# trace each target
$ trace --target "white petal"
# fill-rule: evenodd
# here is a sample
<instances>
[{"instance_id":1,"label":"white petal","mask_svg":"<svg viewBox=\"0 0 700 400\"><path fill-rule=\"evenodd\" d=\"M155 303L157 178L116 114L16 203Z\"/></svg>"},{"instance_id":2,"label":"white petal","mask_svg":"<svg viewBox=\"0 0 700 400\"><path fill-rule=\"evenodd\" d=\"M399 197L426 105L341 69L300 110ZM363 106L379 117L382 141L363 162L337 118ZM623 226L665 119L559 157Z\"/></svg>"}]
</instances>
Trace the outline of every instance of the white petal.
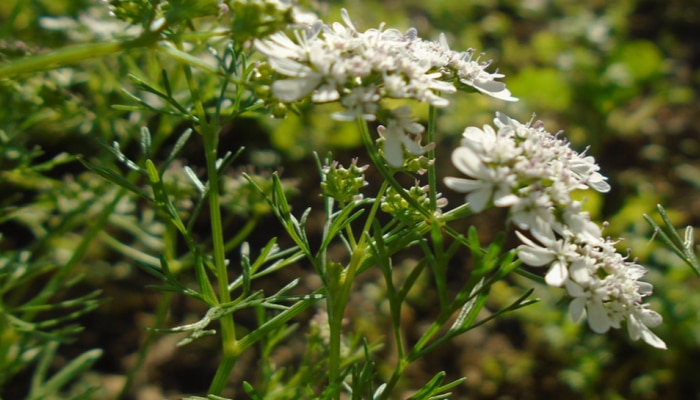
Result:
<instances>
[{"instance_id":1,"label":"white petal","mask_svg":"<svg viewBox=\"0 0 700 400\"><path fill-rule=\"evenodd\" d=\"M585 298L580 297L575 299L570 303L569 308L569 312L571 319L575 322L580 321L583 315L585 308L586 302Z\"/></svg>"},{"instance_id":2,"label":"white petal","mask_svg":"<svg viewBox=\"0 0 700 400\"><path fill-rule=\"evenodd\" d=\"M539 247L532 247L524 245L520 245L517 249L518 249L518 257L526 264L535 267L544 266L551 262L554 258L553 254L547 249Z\"/></svg>"},{"instance_id":3,"label":"white petal","mask_svg":"<svg viewBox=\"0 0 700 400\"><path fill-rule=\"evenodd\" d=\"M288 58L276 58L270 57L269 62L270 66L272 66L274 70L284 75L295 77L305 77L311 75L316 74L313 69L306 65L300 63Z\"/></svg>"},{"instance_id":4,"label":"white petal","mask_svg":"<svg viewBox=\"0 0 700 400\"><path fill-rule=\"evenodd\" d=\"M599 333L604 333L608 331L611 325L609 318L605 309L601 303L595 302L591 302L593 303L588 303L587 308L588 323L590 327L594 332Z\"/></svg>"},{"instance_id":5,"label":"white petal","mask_svg":"<svg viewBox=\"0 0 700 400\"><path fill-rule=\"evenodd\" d=\"M467 197L468 202L471 209L475 212L481 212L485 207L488 203L491 197L492 191L488 188L484 188L482 184L482 187L471 193Z\"/></svg>"},{"instance_id":6,"label":"white petal","mask_svg":"<svg viewBox=\"0 0 700 400\"><path fill-rule=\"evenodd\" d=\"M316 103L325 103L332 102L338 100L340 96L334 85L328 84L324 84L316 89L316 91L312 96L312 101ZM350 119L354 121L354 118Z\"/></svg>"},{"instance_id":7,"label":"white petal","mask_svg":"<svg viewBox=\"0 0 700 400\"><path fill-rule=\"evenodd\" d=\"M510 207L519 202L520 198L514 194L508 194L494 199L494 205L498 207Z\"/></svg>"},{"instance_id":8,"label":"white petal","mask_svg":"<svg viewBox=\"0 0 700 400\"><path fill-rule=\"evenodd\" d=\"M466 175L474 177L482 166L482 163L477 154L467 147L461 146L454 150L451 157L453 163L458 170Z\"/></svg>"},{"instance_id":9,"label":"white petal","mask_svg":"<svg viewBox=\"0 0 700 400\"><path fill-rule=\"evenodd\" d=\"M403 151L400 138L396 137L396 134L392 134L392 131L387 131L386 134L383 148L385 157L387 161L392 167L399 168L403 166Z\"/></svg>"},{"instance_id":10,"label":"white petal","mask_svg":"<svg viewBox=\"0 0 700 400\"><path fill-rule=\"evenodd\" d=\"M315 78L302 78L279 80L275 81L272 86L272 92L277 98L285 102L292 102L300 99L312 92L317 87L321 80L320 76Z\"/></svg>"},{"instance_id":11,"label":"white petal","mask_svg":"<svg viewBox=\"0 0 700 400\"><path fill-rule=\"evenodd\" d=\"M458 178L452 177L445 177L444 182L446 186L453 190L464 193L470 192L479 188L483 186L483 182L475 180Z\"/></svg>"},{"instance_id":12,"label":"white petal","mask_svg":"<svg viewBox=\"0 0 700 400\"><path fill-rule=\"evenodd\" d=\"M611 187L607 182L603 181L589 181L588 184L591 188L601 193L606 193L610 191Z\"/></svg>"},{"instance_id":13,"label":"white petal","mask_svg":"<svg viewBox=\"0 0 700 400\"><path fill-rule=\"evenodd\" d=\"M547 284L554 287L558 287L562 286L568 277L568 272L566 264L560 261L555 261L552 265L549 270L545 276L545 280Z\"/></svg>"},{"instance_id":14,"label":"white petal","mask_svg":"<svg viewBox=\"0 0 700 400\"><path fill-rule=\"evenodd\" d=\"M648 329L642 329L642 339L648 344L656 348L666 350L667 348L666 343Z\"/></svg>"},{"instance_id":15,"label":"white petal","mask_svg":"<svg viewBox=\"0 0 700 400\"><path fill-rule=\"evenodd\" d=\"M473 87L479 91L483 93L498 99L508 101L518 101L517 98L511 96L511 92L507 89L505 84L501 82L495 81L481 81L477 80L473 82Z\"/></svg>"},{"instance_id":16,"label":"white petal","mask_svg":"<svg viewBox=\"0 0 700 400\"><path fill-rule=\"evenodd\" d=\"M586 301L585 295L585 291L584 291L582 286L571 280L566 280L565 285L567 291L570 296L576 298L575 301L579 298L583 298L584 302Z\"/></svg>"},{"instance_id":17,"label":"white petal","mask_svg":"<svg viewBox=\"0 0 700 400\"><path fill-rule=\"evenodd\" d=\"M591 283L592 279L591 274L586 265L584 261L574 261L569 268L569 272L571 279L579 284L588 285Z\"/></svg>"},{"instance_id":18,"label":"white petal","mask_svg":"<svg viewBox=\"0 0 700 400\"><path fill-rule=\"evenodd\" d=\"M653 310L645 309L641 317L643 324L651 328L658 326L663 322L662 316Z\"/></svg>"},{"instance_id":19,"label":"white petal","mask_svg":"<svg viewBox=\"0 0 700 400\"><path fill-rule=\"evenodd\" d=\"M406 135L401 135L401 141L408 151L415 155L420 155L424 154L425 151L422 146L418 143L410 138Z\"/></svg>"}]
</instances>

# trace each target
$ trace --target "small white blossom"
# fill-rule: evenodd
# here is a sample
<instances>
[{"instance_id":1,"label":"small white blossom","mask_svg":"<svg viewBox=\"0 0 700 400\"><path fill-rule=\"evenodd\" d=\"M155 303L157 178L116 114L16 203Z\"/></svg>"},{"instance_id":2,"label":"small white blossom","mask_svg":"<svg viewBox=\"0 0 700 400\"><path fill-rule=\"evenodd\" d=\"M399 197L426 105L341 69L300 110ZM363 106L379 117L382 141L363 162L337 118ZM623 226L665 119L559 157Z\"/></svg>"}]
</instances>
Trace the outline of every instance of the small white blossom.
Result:
<instances>
[{"instance_id":1,"label":"small white blossom","mask_svg":"<svg viewBox=\"0 0 700 400\"><path fill-rule=\"evenodd\" d=\"M498 167L492 168L481 160L470 147L460 147L452 153L453 164L463 173L476 179L466 179L450 177L446 177L444 181L447 186L456 191L468 193L466 197L471 209L476 212L482 211L491 200L497 206L506 207L512 205L518 200L511 192L516 178L507 167Z\"/></svg>"},{"instance_id":2,"label":"small white blossom","mask_svg":"<svg viewBox=\"0 0 700 400\"><path fill-rule=\"evenodd\" d=\"M409 29L405 34L395 29L384 29L383 24L377 29L358 31L346 11L341 10L343 23L325 24L318 22L305 29L295 31L295 41L280 32L254 42L255 48L267 58L270 67L284 77L271 82L271 93L282 102L293 102L307 98L314 102L321 103L339 101L346 109L332 116L341 120L352 120L359 116L365 120L373 120L385 110L381 103L386 98L411 99L437 107L447 107L450 101L442 95L457 92L458 86L467 85L481 92L502 100L516 100L499 80L503 74L485 72L490 63L472 60L473 50L461 53L450 50L443 35L438 42L420 39L415 29ZM390 164L394 166L403 164L402 145L415 154L422 148L415 137L409 135L418 128L407 129L403 120L385 121L386 125L382 130L386 132L385 153Z\"/></svg>"},{"instance_id":3,"label":"small white blossom","mask_svg":"<svg viewBox=\"0 0 700 400\"><path fill-rule=\"evenodd\" d=\"M420 144L421 134L425 128L420 124L415 122L415 118L411 114L411 109L407 106L402 106L392 111L386 126L378 126L378 133L384 138L384 155L388 163L392 166L398 168L403 166L403 147L415 155L420 155L424 153L424 149ZM416 139L411 139L408 135L412 135Z\"/></svg>"},{"instance_id":4,"label":"small white blossom","mask_svg":"<svg viewBox=\"0 0 700 400\"><path fill-rule=\"evenodd\" d=\"M518 247L518 257L524 262L529 265L538 267L548 265L549 269L545 276L545 280L548 285L556 287L562 286L569 277L568 265L578 257L577 246L566 239L556 239L553 237L542 237L537 239L542 242L542 246L538 245L519 232L515 232L523 244Z\"/></svg>"},{"instance_id":5,"label":"small white blossom","mask_svg":"<svg viewBox=\"0 0 700 400\"><path fill-rule=\"evenodd\" d=\"M487 125L482 129L470 127L465 130L461 146L453 151L452 160L456 168L469 178L445 177L445 184L456 191L467 193L466 200L474 211L480 211L491 203L498 207L510 207L510 219L518 229L530 232L528 237L520 231L515 232L521 243L517 248L519 257L525 264L535 267L546 267L545 280L548 285L565 288L571 299L568 312L576 322L586 315L589 327L595 332L603 333L612 328L619 329L624 321L631 339L640 339L657 348L665 348L665 344L649 329L661 324L662 317L642 302L652 291L652 284L639 281L646 273L644 267L628 260L616 251L614 241L603 238L601 228L591 221L581 202L573 200L571 195L574 191L589 188L604 192L610 189L593 157L580 154L571 149L568 143L546 131L540 122L523 124L502 114L497 114L494 120L495 129Z\"/></svg>"}]
</instances>

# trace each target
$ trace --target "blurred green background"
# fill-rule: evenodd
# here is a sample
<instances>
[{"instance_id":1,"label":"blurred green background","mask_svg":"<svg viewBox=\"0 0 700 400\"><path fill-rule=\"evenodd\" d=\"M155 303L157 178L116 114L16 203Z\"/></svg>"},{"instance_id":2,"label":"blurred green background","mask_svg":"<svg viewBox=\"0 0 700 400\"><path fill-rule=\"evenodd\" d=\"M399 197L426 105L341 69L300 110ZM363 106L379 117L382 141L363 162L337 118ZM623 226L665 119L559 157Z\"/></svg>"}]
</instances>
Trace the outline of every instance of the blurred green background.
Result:
<instances>
[{"instance_id":1,"label":"blurred green background","mask_svg":"<svg viewBox=\"0 0 700 400\"><path fill-rule=\"evenodd\" d=\"M624 331L597 336L584 325L571 324L559 292L538 285L535 295L543 301L471 333L414 366L410 374L420 381L444 369L450 378L467 377L466 383L455 390L455 398L512 399L572 398L589 399L700 399L697 361L700 357L700 280L666 249L656 243L642 213L654 215L656 203L664 205L678 226L700 226L700 27L700 4L695 0L626 0L618 1L514 0L350 1L317 2L323 20L338 21L341 7L346 8L360 31L383 23L402 30L415 26L422 38L435 38L444 31L453 50L476 49L507 77L503 79L519 102L507 104L480 95L453 96L453 107L440 113L438 125L438 163L441 175L455 174L448 157L465 126L489 123L497 109L525 122L535 113L551 133L562 129L575 148L594 156L614 189L604 197L587 192L589 210L597 221L610 221L605 234L628 239L620 243L620 251L630 250L650 271L645 279L656 286L650 304L664 316L664 325L654 330L670 348L660 352L641 343L630 343ZM74 225L58 224L50 218L66 220L54 192L99 186L100 179L87 176L78 162L57 165L44 174L28 167L51 160L61 152L109 157L99 142L135 140L140 126L148 126L155 132L177 132L183 130L178 119L115 110L113 104L131 104L121 87L134 88L126 74L135 73L157 79L161 68L152 54L136 51L127 55L86 62L81 65L0 82L0 204L4 215L0 220L0 251L13 252L36 241L44 229L60 226L66 235L35 251L49 252L56 261L72 236L79 236L88 222L70 214ZM84 384L118 379L130 365L128 359L142 341L158 292L142 288L152 281L105 245L96 242L78 272L86 277L82 285L101 288L112 301L80 321L87 329L65 353L65 358L97 345L106 351ZM223 137L225 147L244 144L258 157L271 148L289 178L300 172L302 194L295 199L297 205L317 203L316 176L308 173L312 151L334 150L343 164L362 151L354 125L333 121L314 112L314 116L292 117L284 121L246 119L235 122L236 131ZM57 0L9 1L0 2L0 62L77 42L104 40L105 18L100 2ZM205 390L208 380L197 376L213 370L214 342L202 341L195 349L185 348L150 365L148 383L161 397ZM374 318L381 318L381 291L368 280L358 282L359 306L372 301L376 316L358 312L352 324L372 338L384 335ZM492 306L503 305L534 283L516 278L495 288ZM431 304L419 297L410 301L408 328L418 329L431 313ZM184 155L189 165L202 165L197 146ZM198 312L190 303L174 303L174 314ZM440 188L454 206L462 198ZM505 221L484 221L499 229ZM263 243L270 229L259 232ZM18 388L28 377L18 376ZM90 24L101 22L101 30Z\"/></svg>"}]
</instances>

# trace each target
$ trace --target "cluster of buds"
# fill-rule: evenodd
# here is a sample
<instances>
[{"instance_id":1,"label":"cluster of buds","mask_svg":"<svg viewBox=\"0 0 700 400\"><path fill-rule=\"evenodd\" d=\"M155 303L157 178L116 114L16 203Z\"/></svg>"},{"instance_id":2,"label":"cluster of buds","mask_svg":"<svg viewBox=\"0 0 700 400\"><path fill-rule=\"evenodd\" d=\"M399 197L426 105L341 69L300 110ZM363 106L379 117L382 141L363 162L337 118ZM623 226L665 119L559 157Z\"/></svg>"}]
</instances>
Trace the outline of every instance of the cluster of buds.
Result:
<instances>
[{"instance_id":1,"label":"cluster of buds","mask_svg":"<svg viewBox=\"0 0 700 400\"><path fill-rule=\"evenodd\" d=\"M360 190L369 183L365 180L364 173L369 166L368 165L360 166L357 165L357 158L352 160L349 168L345 168L336 161L324 167L323 172L324 178L320 185L324 195L331 197L343 205L362 200L363 196Z\"/></svg>"},{"instance_id":2,"label":"cluster of buds","mask_svg":"<svg viewBox=\"0 0 700 400\"><path fill-rule=\"evenodd\" d=\"M403 223L410 226L425 219L423 214L392 188L389 188L386 193L381 202L381 209ZM424 209L431 210L429 195L429 186L425 185L421 186L417 181L411 188L405 190L408 195L420 206ZM441 209L447 205L447 199L441 197L441 193L437 193L436 205L438 215Z\"/></svg>"}]
</instances>

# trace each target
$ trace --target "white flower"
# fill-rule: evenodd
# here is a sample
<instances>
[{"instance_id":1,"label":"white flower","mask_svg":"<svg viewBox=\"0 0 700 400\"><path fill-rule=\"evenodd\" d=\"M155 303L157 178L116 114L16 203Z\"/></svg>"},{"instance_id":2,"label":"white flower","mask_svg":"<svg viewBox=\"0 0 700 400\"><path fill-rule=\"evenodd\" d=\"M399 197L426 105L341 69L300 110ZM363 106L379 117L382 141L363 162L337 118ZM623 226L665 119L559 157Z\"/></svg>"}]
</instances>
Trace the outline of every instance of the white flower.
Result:
<instances>
[{"instance_id":1,"label":"white flower","mask_svg":"<svg viewBox=\"0 0 700 400\"><path fill-rule=\"evenodd\" d=\"M610 185L604 181L608 178L606 178L598 172L599 168L595 162L594 158L590 156L584 157L581 155L577 155L571 159L571 170L575 172L582 180L586 184L593 189L604 194L610 190Z\"/></svg>"},{"instance_id":2,"label":"white flower","mask_svg":"<svg viewBox=\"0 0 700 400\"><path fill-rule=\"evenodd\" d=\"M487 125L483 129L472 127L465 129L461 145L452 153L452 163L470 179L445 177L445 184L455 190L467 193L466 200L474 211L481 211L491 201L497 207L510 207L510 219L517 228L530 233L530 238L520 231L515 232L521 243L517 248L519 258L526 264L533 267L548 267L544 280L550 286L565 287L570 298L569 312L573 320L578 321L585 315L591 329L598 333L605 333L611 328L619 329L624 321L632 340L640 339L657 348L665 348L664 342L649 330L661 323L661 317L642 302L652 291L652 284L639 281L646 273L644 267L628 260L616 251L614 241L603 238L601 229L583 209L583 203L572 199L572 193L577 190L592 188L602 192L609 191L609 186L592 157L580 154L571 149L567 142L547 132L539 122L524 124L498 113L494 121L495 129Z\"/></svg>"},{"instance_id":3,"label":"white flower","mask_svg":"<svg viewBox=\"0 0 700 400\"><path fill-rule=\"evenodd\" d=\"M491 61L479 63L479 60L472 60L474 53L474 49L469 51L458 53L456 57L453 57L450 66L455 69L457 75L461 83L472 87L480 92L501 100L510 101L517 101L518 99L512 96L510 91L507 89L505 84L495 80L505 76L497 72L493 73L486 72L486 68L490 67Z\"/></svg>"},{"instance_id":4,"label":"white flower","mask_svg":"<svg viewBox=\"0 0 700 400\"><path fill-rule=\"evenodd\" d=\"M577 322L581 319L585 311L588 316L588 324L593 331L597 333L606 333L613 325L604 306L604 302L608 300L608 292L602 280L596 278L595 274L596 268L594 259L587 257L581 257L570 264L569 273L570 279L566 280L565 285L568 293L572 298L569 308L569 312L573 321Z\"/></svg>"},{"instance_id":5,"label":"white flower","mask_svg":"<svg viewBox=\"0 0 700 400\"><path fill-rule=\"evenodd\" d=\"M361 116L364 120L371 121L375 120L378 107L379 94L376 88L372 86L368 87L358 87L353 89L350 94L346 95L341 99L341 103L346 109L345 111L332 114L332 118L339 120L349 121L353 121L357 115Z\"/></svg>"},{"instance_id":6,"label":"white flower","mask_svg":"<svg viewBox=\"0 0 700 400\"><path fill-rule=\"evenodd\" d=\"M496 206L503 207L512 205L519 199L511 191L516 179L509 168L504 167L492 168L483 162L477 153L469 147L463 146L454 150L452 154L452 162L461 172L476 179L467 179L448 177L444 179L446 186L457 191L467 193L466 199L469 203L471 209L476 212L482 211L491 199Z\"/></svg>"},{"instance_id":7,"label":"white flower","mask_svg":"<svg viewBox=\"0 0 700 400\"><path fill-rule=\"evenodd\" d=\"M350 120L359 115L366 120L374 120L384 109L381 103L386 98L411 99L437 107L447 107L450 101L442 95L457 92L457 85L468 85L483 93L505 100L515 100L502 82L495 81L504 75L484 71L489 64L470 59L473 51L461 53L450 50L443 35L437 43L419 38L415 29L410 29L404 34L395 29L385 29L382 24L378 29L358 30L345 10L341 10L343 23L325 24L318 22L307 28L295 31L295 41L280 32L254 42L255 48L266 57L271 68L283 76L270 83L271 93L282 102L293 102L309 98L316 103L339 101L347 110L334 115L337 119ZM402 163L403 147L417 155L422 148L412 136L418 129L400 118L394 121L386 120L386 134L385 153L392 166Z\"/></svg>"},{"instance_id":8,"label":"white flower","mask_svg":"<svg viewBox=\"0 0 700 400\"><path fill-rule=\"evenodd\" d=\"M552 201L546 193L542 191L531 191L520 198L511 208L511 220L517 227L525 231L529 230L535 238L551 235L555 221L553 211L554 209Z\"/></svg>"},{"instance_id":9,"label":"white flower","mask_svg":"<svg viewBox=\"0 0 700 400\"><path fill-rule=\"evenodd\" d=\"M649 329L657 326L662 323L662 317L656 312L645 307L640 307L628 316L627 322L628 334L632 340L637 340L640 338L651 346L661 349L665 349L667 348L665 343Z\"/></svg>"},{"instance_id":10,"label":"white flower","mask_svg":"<svg viewBox=\"0 0 700 400\"><path fill-rule=\"evenodd\" d=\"M549 269L545 276L545 280L548 285L558 287L563 286L569 276L568 271L568 267L572 260L578 259L579 255L576 251L577 246L564 239L556 239L552 237L542 237L537 239L544 245L540 246L519 232L515 232L523 244L518 247L518 257L526 264L536 267L549 265Z\"/></svg>"},{"instance_id":11,"label":"white flower","mask_svg":"<svg viewBox=\"0 0 700 400\"><path fill-rule=\"evenodd\" d=\"M416 155L420 155L424 153L424 149L420 144L421 134L425 128L420 124L415 122L415 118L411 114L411 109L405 105L392 111L388 121L387 126L378 126L378 133L384 138L384 155L388 163L395 168L399 168L403 166L403 148ZM415 139L410 139L409 134L414 136Z\"/></svg>"},{"instance_id":12,"label":"white flower","mask_svg":"<svg viewBox=\"0 0 700 400\"><path fill-rule=\"evenodd\" d=\"M588 213L582 210L582 203L577 201L571 201L567 206L562 208L560 214L560 221L554 224L555 231L561 235L567 237L577 237L579 241L586 243L600 243L602 240L602 232L599 226L595 223L591 221Z\"/></svg>"}]
</instances>

